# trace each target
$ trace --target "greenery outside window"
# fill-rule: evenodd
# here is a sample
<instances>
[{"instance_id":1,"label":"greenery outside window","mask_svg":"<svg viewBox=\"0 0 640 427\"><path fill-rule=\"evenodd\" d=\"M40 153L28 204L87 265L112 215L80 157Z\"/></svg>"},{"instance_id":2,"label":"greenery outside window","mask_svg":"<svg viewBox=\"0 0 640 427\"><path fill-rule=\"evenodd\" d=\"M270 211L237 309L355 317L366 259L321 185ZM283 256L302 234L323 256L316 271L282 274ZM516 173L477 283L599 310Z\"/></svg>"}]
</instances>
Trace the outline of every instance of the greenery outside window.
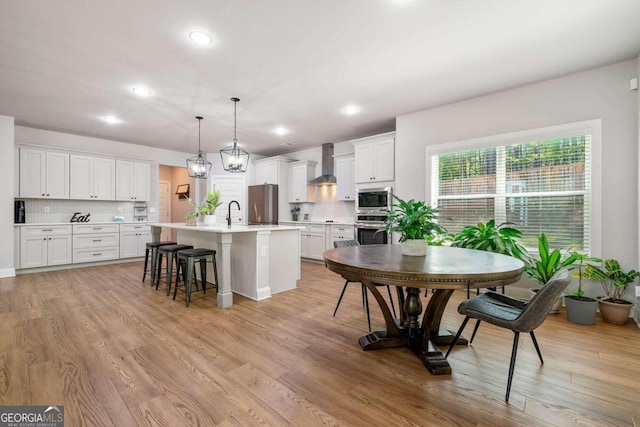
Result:
<instances>
[{"instance_id":1,"label":"greenery outside window","mask_svg":"<svg viewBox=\"0 0 640 427\"><path fill-rule=\"evenodd\" d=\"M440 216L452 219L446 225L449 231L457 233L466 225L495 219L496 223L511 222L523 233L522 245L531 250L537 249L537 236L544 232L555 247L561 247L588 253L599 252L599 221L594 221L594 215L599 218L599 197L594 198L594 176L598 177L595 187L599 189L599 160L594 174L594 151L599 153L599 120L568 125L441 145L427 148L427 163L430 170L430 197L426 198L440 209Z\"/></svg>"}]
</instances>

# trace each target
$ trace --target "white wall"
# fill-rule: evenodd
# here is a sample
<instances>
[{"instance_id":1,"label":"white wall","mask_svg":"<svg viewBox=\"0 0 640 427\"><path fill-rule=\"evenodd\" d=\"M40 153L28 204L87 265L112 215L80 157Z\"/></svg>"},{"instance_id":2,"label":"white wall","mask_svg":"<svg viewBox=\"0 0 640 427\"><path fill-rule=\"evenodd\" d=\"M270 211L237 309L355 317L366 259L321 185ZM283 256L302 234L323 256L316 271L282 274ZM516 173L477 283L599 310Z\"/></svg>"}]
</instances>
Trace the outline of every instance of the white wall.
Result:
<instances>
[{"instance_id":1,"label":"white wall","mask_svg":"<svg viewBox=\"0 0 640 427\"><path fill-rule=\"evenodd\" d=\"M14 265L13 226L14 220L13 216L14 198L13 190L14 172L14 117L0 116L0 182L5 183L1 192L0 190L0 235L5 237L5 244L0 245L0 277L10 277L15 275ZM11 237L10 241L7 236Z\"/></svg>"},{"instance_id":2,"label":"white wall","mask_svg":"<svg viewBox=\"0 0 640 427\"><path fill-rule=\"evenodd\" d=\"M638 268L638 166L638 93L629 89L629 79L637 74L638 64L635 59L592 70L542 82L396 118L396 193L405 198L425 198L425 178L424 174L425 146L430 145L599 118L602 118L602 202L602 256L619 259L625 268Z\"/></svg>"}]
</instances>

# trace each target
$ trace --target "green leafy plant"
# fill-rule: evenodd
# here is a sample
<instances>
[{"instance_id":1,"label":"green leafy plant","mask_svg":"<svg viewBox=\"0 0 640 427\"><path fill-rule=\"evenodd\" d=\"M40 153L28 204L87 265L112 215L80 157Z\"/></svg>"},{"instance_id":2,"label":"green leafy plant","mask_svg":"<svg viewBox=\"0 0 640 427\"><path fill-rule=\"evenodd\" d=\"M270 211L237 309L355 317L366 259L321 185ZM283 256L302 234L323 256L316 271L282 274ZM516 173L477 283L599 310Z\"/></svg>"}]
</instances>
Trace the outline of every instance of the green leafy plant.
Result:
<instances>
[{"instance_id":1,"label":"green leafy plant","mask_svg":"<svg viewBox=\"0 0 640 427\"><path fill-rule=\"evenodd\" d=\"M604 269L591 265L586 265L584 275L585 278L600 280L605 294L610 302L618 302L623 300L621 298L628 285L634 282L637 277L640 276L640 272L633 270L627 272L623 271L619 263L616 259L607 259L604 265Z\"/></svg>"},{"instance_id":2,"label":"green leafy plant","mask_svg":"<svg viewBox=\"0 0 640 427\"><path fill-rule=\"evenodd\" d=\"M530 259L524 270L526 274L537 282L540 286L544 286L558 271L564 268L572 271L575 267L571 265L579 259L579 254L575 252L567 253L563 256L559 249L555 249L550 252L548 240L544 233L538 237L538 247L540 259Z\"/></svg>"},{"instance_id":3,"label":"green leafy plant","mask_svg":"<svg viewBox=\"0 0 640 427\"><path fill-rule=\"evenodd\" d=\"M430 236L446 233L446 229L437 223L438 215L438 210L423 202L413 200L405 201L394 195L397 203L393 204L391 209L383 210L388 213L384 229L389 232L396 232L400 234L400 242L413 239L426 239Z\"/></svg>"},{"instance_id":4,"label":"green leafy plant","mask_svg":"<svg viewBox=\"0 0 640 427\"><path fill-rule=\"evenodd\" d=\"M186 198L190 205L194 207L194 211L188 213L186 216L187 219L191 218L195 218L201 215L214 215L216 209L223 203L220 201L221 195L218 190L211 191L213 192L208 192L207 195L203 200L200 205L196 205L191 198Z\"/></svg>"},{"instance_id":5,"label":"green leafy plant","mask_svg":"<svg viewBox=\"0 0 640 427\"><path fill-rule=\"evenodd\" d=\"M578 252L573 252L576 257L576 261L578 261L577 271L573 272L573 276L578 278L579 287L574 293L570 294L582 300L584 293L582 289L582 278L588 278L585 274L585 269L591 265L589 264L584 264L587 262L595 262L599 263L603 260L594 257L590 257L586 254L576 253Z\"/></svg>"},{"instance_id":6,"label":"green leafy plant","mask_svg":"<svg viewBox=\"0 0 640 427\"><path fill-rule=\"evenodd\" d=\"M511 256L526 261L531 258L527 250L516 241L518 239L522 237L522 233L515 228L511 227L512 223L507 222L497 225L493 219L484 224L479 222L476 226L465 226L462 231L454 237L451 246L463 248L474 249L497 253Z\"/></svg>"}]
</instances>

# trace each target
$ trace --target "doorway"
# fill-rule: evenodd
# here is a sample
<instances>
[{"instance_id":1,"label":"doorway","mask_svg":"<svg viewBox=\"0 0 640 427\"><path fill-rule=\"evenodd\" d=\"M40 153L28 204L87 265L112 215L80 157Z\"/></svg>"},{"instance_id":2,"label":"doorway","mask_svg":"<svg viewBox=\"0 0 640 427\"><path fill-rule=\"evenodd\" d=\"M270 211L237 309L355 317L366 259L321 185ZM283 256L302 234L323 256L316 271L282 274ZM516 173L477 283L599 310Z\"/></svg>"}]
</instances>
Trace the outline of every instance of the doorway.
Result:
<instances>
[{"instance_id":1,"label":"doorway","mask_svg":"<svg viewBox=\"0 0 640 427\"><path fill-rule=\"evenodd\" d=\"M229 203L234 200L238 202L240 206L240 210L234 205L231 210L231 214L232 224L246 224L246 183L245 176L212 175L211 178L211 187L212 191L216 190L220 190L222 205L216 210L216 214L218 223L226 223L229 210L228 207Z\"/></svg>"}]
</instances>

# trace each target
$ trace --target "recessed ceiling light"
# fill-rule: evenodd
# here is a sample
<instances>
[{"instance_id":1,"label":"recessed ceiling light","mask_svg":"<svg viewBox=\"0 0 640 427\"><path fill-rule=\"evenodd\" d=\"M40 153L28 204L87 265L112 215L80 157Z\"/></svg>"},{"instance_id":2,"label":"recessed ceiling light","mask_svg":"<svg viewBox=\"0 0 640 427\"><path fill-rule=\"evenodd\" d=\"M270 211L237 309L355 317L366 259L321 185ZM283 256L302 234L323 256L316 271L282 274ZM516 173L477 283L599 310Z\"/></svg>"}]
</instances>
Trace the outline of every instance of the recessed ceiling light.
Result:
<instances>
[{"instance_id":1,"label":"recessed ceiling light","mask_svg":"<svg viewBox=\"0 0 640 427\"><path fill-rule=\"evenodd\" d=\"M151 95L151 91L148 89L144 87L138 86L130 88L132 89L130 90L135 94L142 97L146 97Z\"/></svg>"},{"instance_id":2,"label":"recessed ceiling light","mask_svg":"<svg viewBox=\"0 0 640 427\"><path fill-rule=\"evenodd\" d=\"M105 116L101 118L103 119L102 120L109 124L117 124L122 123L122 120L121 120L114 116Z\"/></svg>"},{"instance_id":3,"label":"recessed ceiling light","mask_svg":"<svg viewBox=\"0 0 640 427\"><path fill-rule=\"evenodd\" d=\"M192 40L197 43L200 44L204 45L209 44L212 42L212 38L209 34L199 31L191 31L189 35Z\"/></svg>"},{"instance_id":4,"label":"recessed ceiling light","mask_svg":"<svg viewBox=\"0 0 640 427\"><path fill-rule=\"evenodd\" d=\"M356 114L361 111L361 108L355 105L348 105L344 107L343 107L341 111L345 114L349 115L353 115Z\"/></svg>"},{"instance_id":5,"label":"recessed ceiling light","mask_svg":"<svg viewBox=\"0 0 640 427\"><path fill-rule=\"evenodd\" d=\"M277 134L277 135L281 136L285 135L289 133L289 130L283 127L278 127L274 129L273 128L273 133Z\"/></svg>"}]
</instances>

